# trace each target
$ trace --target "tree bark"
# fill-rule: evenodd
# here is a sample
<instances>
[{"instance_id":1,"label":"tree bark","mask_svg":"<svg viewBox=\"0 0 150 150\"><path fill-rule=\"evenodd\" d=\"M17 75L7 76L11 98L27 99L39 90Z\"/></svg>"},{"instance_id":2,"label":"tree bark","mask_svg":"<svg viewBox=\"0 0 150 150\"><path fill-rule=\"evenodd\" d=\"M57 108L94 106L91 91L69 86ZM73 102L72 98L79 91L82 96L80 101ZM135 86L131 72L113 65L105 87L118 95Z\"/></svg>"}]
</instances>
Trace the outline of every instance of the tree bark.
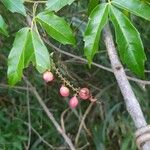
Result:
<instances>
[{"instance_id":1,"label":"tree bark","mask_svg":"<svg viewBox=\"0 0 150 150\"><path fill-rule=\"evenodd\" d=\"M120 89L124 99L126 106L127 110L132 118L137 129L139 129L143 127L147 126L147 124L143 115L141 108L137 99L135 96L135 95L128 80L123 67L118 57L118 56L113 39L111 31L109 25L106 25L103 32L104 40L107 50L108 54L114 74ZM142 147L142 150L150 150L150 142L145 142Z\"/></svg>"}]
</instances>

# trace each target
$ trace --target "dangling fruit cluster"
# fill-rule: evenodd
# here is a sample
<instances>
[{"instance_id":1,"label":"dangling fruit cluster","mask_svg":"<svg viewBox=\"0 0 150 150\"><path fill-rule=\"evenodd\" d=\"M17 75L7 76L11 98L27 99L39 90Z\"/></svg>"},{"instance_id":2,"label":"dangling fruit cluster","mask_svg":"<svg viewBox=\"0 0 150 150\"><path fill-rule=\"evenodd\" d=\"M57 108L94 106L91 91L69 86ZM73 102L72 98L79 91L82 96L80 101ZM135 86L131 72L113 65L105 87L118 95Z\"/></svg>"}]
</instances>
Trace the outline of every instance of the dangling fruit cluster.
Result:
<instances>
[{"instance_id":1,"label":"dangling fruit cluster","mask_svg":"<svg viewBox=\"0 0 150 150\"><path fill-rule=\"evenodd\" d=\"M63 77L59 70L60 69L57 69L54 65L54 69L57 76L58 74L58 77L62 80L63 84L64 85L61 85L59 92L62 97L69 97L70 95L70 89L74 92L75 92L74 96L69 100L69 106L71 109L75 109L78 106L79 102L78 98L76 97L78 97L83 100L91 100L89 101L93 102L93 99L89 89L85 87L83 88L74 88L74 87L67 79ZM52 72L48 71L47 71L43 74L43 78L46 83L52 82L54 80L54 76Z\"/></svg>"}]
</instances>

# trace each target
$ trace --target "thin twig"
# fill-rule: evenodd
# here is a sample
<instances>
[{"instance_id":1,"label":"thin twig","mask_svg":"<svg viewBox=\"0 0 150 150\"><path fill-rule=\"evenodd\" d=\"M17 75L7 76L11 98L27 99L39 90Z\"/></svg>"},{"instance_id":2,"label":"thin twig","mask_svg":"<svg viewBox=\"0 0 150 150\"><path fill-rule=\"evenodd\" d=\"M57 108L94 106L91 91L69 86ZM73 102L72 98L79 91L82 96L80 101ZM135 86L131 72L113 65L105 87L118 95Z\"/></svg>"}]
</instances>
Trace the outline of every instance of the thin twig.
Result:
<instances>
[{"instance_id":1,"label":"thin twig","mask_svg":"<svg viewBox=\"0 0 150 150\"><path fill-rule=\"evenodd\" d=\"M48 142L39 134L37 130L32 127L32 124L31 126L31 130L38 136L41 141L51 149L54 150L66 150L66 147L55 147L50 144L48 143L50 142ZM24 124L28 126L30 125L26 122L18 118L15 119L18 119L24 123Z\"/></svg>"},{"instance_id":2,"label":"thin twig","mask_svg":"<svg viewBox=\"0 0 150 150\"><path fill-rule=\"evenodd\" d=\"M24 91L28 90L27 87L15 86L11 87L10 85L6 84L2 84L4 83L0 84L0 88L4 88L8 89L6 88L15 89L26 90Z\"/></svg>"},{"instance_id":3,"label":"thin twig","mask_svg":"<svg viewBox=\"0 0 150 150\"><path fill-rule=\"evenodd\" d=\"M79 150L85 150L83 149L87 150L87 147L91 144L88 143L86 144L80 148L76 149Z\"/></svg>"},{"instance_id":4,"label":"thin twig","mask_svg":"<svg viewBox=\"0 0 150 150\"><path fill-rule=\"evenodd\" d=\"M78 130L75 140L75 145L77 146L80 134L81 134L81 129L82 131L83 124L85 120L93 105L93 103L90 103L90 104L86 110L83 116Z\"/></svg>"},{"instance_id":5,"label":"thin twig","mask_svg":"<svg viewBox=\"0 0 150 150\"><path fill-rule=\"evenodd\" d=\"M66 133L64 122L64 115L68 112L69 108L66 109L66 111L65 109L61 115L61 124L62 130Z\"/></svg>"},{"instance_id":6,"label":"thin twig","mask_svg":"<svg viewBox=\"0 0 150 150\"><path fill-rule=\"evenodd\" d=\"M53 115L49 110L38 93L35 87L33 87L33 85L27 80L28 79L24 77L24 81L30 86L31 90L31 91L37 99L43 109L47 115L48 117L54 125L59 133L60 133L70 148L71 150L75 150L74 144L73 146L71 139L70 141L70 139L63 131L61 127L56 120Z\"/></svg>"},{"instance_id":7,"label":"thin twig","mask_svg":"<svg viewBox=\"0 0 150 150\"><path fill-rule=\"evenodd\" d=\"M68 56L75 58L82 61L86 63L88 63L86 59L83 58L70 53L62 50L51 43L47 40L48 39L43 38L45 42L46 43L52 48L60 53L61 53ZM150 85L150 81L146 80L143 80L128 76L127 77L128 79L135 82L140 83L147 85ZM112 69L96 63L94 62L91 63L91 64L97 67L112 73L114 73Z\"/></svg>"},{"instance_id":8,"label":"thin twig","mask_svg":"<svg viewBox=\"0 0 150 150\"><path fill-rule=\"evenodd\" d=\"M29 88L27 83L27 90L28 88L27 93L27 104L28 118L28 131L29 129L28 133L29 131L28 135L28 139L27 148L25 149L29 150L30 149L31 135L31 119L30 106L29 92Z\"/></svg>"}]
</instances>

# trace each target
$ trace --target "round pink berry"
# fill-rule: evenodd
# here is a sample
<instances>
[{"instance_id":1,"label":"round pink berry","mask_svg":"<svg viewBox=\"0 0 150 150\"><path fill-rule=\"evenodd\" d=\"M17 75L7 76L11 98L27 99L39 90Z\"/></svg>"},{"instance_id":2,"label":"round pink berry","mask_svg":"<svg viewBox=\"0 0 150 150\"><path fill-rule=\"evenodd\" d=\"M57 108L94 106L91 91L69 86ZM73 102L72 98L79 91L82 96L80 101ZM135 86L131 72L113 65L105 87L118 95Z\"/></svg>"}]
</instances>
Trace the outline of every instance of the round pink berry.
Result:
<instances>
[{"instance_id":1,"label":"round pink berry","mask_svg":"<svg viewBox=\"0 0 150 150\"><path fill-rule=\"evenodd\" d=\"M68 97L70 93L69 89L63 85L62 85L60 89L60 92L61 96L66 97Z\"/></svg>"},{"instance_id":2,"label":"round pink berry","mask_svg":"<svg viewBox=\"0 0 150 150\"><path fill-rule=\"evenodd\" d=\"M84 100L88 99L90 96L90 90L87 88L82 88L81 90L80 88L79 94L80 98Z\"/></svg>"},{"instance_id":3,"label":"round pink berry","mask_svg":"<svg viewBox=\"0 0 150 150\"><path fill-rule=\"evenodd\" d=\"M71 109L75 109L78 105L79 102L78 101L77 97L75 96L71 98L69 102L69 105Z\"/></svg>"},{"instance_id":4,"label":"round pink berry","mask_svg":"<svg viewBox=\"0 0 150 150\"><path fill-rule=\"evenodd\" d=\"M48 71L44 72L43 77L43 79L46 81L44 82L48 82L46 83L50 82L54 80L54 75L51 73L53 72Z\"/></svg>"}]
</instances>

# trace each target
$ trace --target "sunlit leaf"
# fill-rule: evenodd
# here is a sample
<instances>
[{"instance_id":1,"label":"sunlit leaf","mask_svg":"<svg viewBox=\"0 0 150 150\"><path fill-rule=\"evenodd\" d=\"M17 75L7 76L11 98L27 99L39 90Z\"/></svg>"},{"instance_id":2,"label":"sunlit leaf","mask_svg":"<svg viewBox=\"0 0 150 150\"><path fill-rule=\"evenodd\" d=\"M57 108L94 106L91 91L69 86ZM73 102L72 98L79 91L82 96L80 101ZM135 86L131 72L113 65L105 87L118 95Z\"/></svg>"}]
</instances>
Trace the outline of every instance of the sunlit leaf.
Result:
<instances>
[{"instance_id":1,"label":"sunlit leaf","mask_svg":"<svg viewBox=\"0 0 150 150\"><path fill-rule=\"evenodd\" d=\"M5 6L7 9L14 13L15 12L19 13L25 16L26 16L26 13L25 8L23 4L23 0L0 0Z\"/></svg>"},{"instance_id":2,"label":"sunlit leaf","mask_svg":"<svg viewBox=\"0 0 150 150\"><path fill-rule=\"evenodd\" d=\"M142 42L140 36L139 32L136 29L132 24L128 18L120 11L116 8L112 6L111 5L110 18L115 28L115 30L116 38L120 55L122 60L129 68L131 70L135 73L141 77L145 76L144 75L144 63L146 59Z\"/></svg>"},{"instance_id":3,"label":"sunlit leaf","mask_svg":"<svg viewBox=\"0 0 150 150\"><path fill-rule=\"evenodd\" d=\"M143 0L112 0L112 4L120 8L122 8L127 10L134 14L150 21L150 4L147 2Z\"/></svg>"},{"instance_id":4,"label":"sunlit leaf","mask_svg":"<svg viewBox=\"0 0 150 150\"><path fill-rule=\"evenodd\" d=\"M57 16L52 12L43 12L39 14L38 14L36 18L37 20L42 26L51 37L60 42L63 44L70 44L75 45L75 39L72 31L68 23L62 18Z\"/></svg>"},{"instance_id":5,"label":"sunlit leaf","mask_svg":"<svg viewBox=\"0 0 150 150\"><path fill-rule=\"evenodd\" d=\"M16 37L14 43L13 42L13 47L10 52L8 59L8 73L7 71L9 83L11 85L17 84L16 83L21 80L22 76L22 74L24 67L24 57L25 53L24 55L25 48L26 50L28 36L29 32L29 28L24 28L17 32Z\"/></svg>"},{"instance_id":6,"label":"sunlit leaf","mask_svg":"<svg viewBox=\"0 0 150 150\"><path fill-rule=\"evenodd\" d=\"M69 5L74 1L76 0L48 0L46 4L47 8L45 9L52 11L58 11L62 8L67 5Z\"/></svg>"},{"instance_id":7,"label":"sunlit leaf","mask_svg":"<svg viewBox=\"0 0 150 150\"><path fill-rule=\"evenodd\" d=\"M84 38L85 44L84 49L84 53L87 58L89 64L91 64L93 58L97 51L98 51L100 38L100 34L102 29L106 23L108 16L108 4L104 3L99 5L94 9L90 15L88 25L87 23L87 27L86 29Z\"/></svg>"},{"instance_id":8,"label":"sunlit leaf","mask_svg":"<svg viewBox=\"0 0 150 150\"><path fill-rule=\"evenodd\" d=\"M41 38L36 31L31 31L32 40L34 55L34 57L36 68L40 73L44 73L43 72L50 68L50 57L48 51Z\"/></svg>"}]
</instances>

